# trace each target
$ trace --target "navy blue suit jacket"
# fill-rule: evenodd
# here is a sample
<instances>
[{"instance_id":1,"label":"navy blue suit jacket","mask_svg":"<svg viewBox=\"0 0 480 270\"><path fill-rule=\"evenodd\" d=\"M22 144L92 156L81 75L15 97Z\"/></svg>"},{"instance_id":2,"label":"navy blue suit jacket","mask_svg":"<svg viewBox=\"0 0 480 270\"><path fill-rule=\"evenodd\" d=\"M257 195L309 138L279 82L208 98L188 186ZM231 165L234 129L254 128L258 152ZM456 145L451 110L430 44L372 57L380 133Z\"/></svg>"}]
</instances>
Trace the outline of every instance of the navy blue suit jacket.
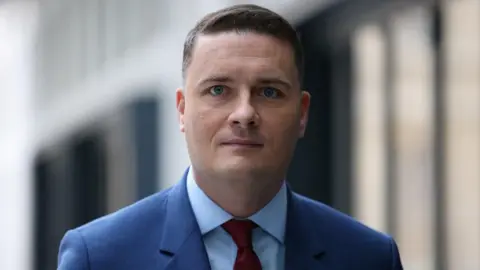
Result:
<instances>
[{"instance_id":1,"label":"navy blue suit jacket","mask_svg":"<svg viewBox=\"0 0 480 270\"><path fill-rule=\"evenodd\" d=\"M210 270L208 258L196 220L187 195L185 174L182 180L177 185L142 200L124 209L67 232L61 242L58 261L58 269L63 270L204 270ZM369 228L349 217L325 205L299 195L288 190L288 212L285 243L286 247L285 262L285 270L402 270L402 266L396 244L392 238Z\"/></svg>"}]
</instances>

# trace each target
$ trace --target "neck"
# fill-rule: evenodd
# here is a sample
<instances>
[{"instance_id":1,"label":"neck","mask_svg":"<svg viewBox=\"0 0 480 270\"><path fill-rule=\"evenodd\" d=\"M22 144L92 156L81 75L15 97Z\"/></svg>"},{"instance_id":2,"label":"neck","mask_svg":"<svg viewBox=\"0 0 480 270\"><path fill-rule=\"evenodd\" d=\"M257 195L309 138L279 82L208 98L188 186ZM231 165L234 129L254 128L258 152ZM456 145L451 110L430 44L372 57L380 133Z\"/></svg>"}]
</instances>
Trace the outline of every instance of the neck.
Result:
<instances>
[{"instance_id":1,"label":"neck","mask_svg":"<svg viewBox=\"0 0 480 270\"><path fill-rule=\"evenodd\" d=\"M192 168L192 173L194 173L194 178L197 184L210 199L231 215L238 218L248 218L263 208L272 200L282 187L283 183L283 178L278 178L278 180L268 179L259 179L234 177L230 177L223 179L208 174L200 173Z\"/></svg>"}]
</instances>

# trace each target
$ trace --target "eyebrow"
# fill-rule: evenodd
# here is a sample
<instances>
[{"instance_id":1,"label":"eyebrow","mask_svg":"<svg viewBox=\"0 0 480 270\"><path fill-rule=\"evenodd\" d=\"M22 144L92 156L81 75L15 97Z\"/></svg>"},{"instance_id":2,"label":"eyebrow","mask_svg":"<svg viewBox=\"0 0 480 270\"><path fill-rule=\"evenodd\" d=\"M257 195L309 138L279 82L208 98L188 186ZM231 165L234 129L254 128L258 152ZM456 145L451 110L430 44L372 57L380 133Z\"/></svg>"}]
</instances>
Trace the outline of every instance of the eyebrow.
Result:
<instances>
[{"instance_id":1,"label":"eyebrow","mask_svg":"<svg viewBox=\"0 0 480 270\"><path fill-rule=\"evenodd\" d=\"M261 78L256 81L261 84L266 84L281 85L286 88L289 89L293 86L288 82L284 80L276 78Z\"/></svg>"},{"instance_id":2,"label":"eyebrow","mask_svg":"<svg viewBox=\"0 0 480 270\"><path fill-rule=\"evenodd\" d=\"M271 77L263 77L265 78L261 78L257 79L257 83L262 84L266 84L281 85L289 90L292 86L290 83L285 80L280 79ZM212 76L204 79L200 81L199 85L204 85L210 83L225 83L234 81L231 77L222 75L218 75L220 76Z\"/></svg>"},{"instance_id":3,"label":"eyebrow","mask_svg":"<svg viewBox=\"0 0 480 270\"><path fill-rule=\"evenodd\" d=\"M218 76L212 76L204 79L200 81L199 85L204 85L210 83L223 83L232 82L233 80L233 79L227 76L220 75Z\"/></svg>"}]
</instances>

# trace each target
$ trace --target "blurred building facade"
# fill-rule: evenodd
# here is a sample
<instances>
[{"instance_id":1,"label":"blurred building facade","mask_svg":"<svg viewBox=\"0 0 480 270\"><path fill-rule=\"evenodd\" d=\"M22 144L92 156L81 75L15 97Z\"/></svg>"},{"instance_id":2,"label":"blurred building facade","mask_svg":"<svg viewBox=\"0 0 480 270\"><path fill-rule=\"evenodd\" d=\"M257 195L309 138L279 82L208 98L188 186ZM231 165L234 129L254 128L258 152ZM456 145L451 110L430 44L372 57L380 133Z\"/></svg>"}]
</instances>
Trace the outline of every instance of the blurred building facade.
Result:
<instances>
[{"instance_id":1,"label":"blurred building facade","mask_svg":"<svg viewBox=\"0 0 480 270\"><path fill-rule=\"evenodd\" d=\"M304 86L313 96L310 120L306 136L299 143L288 179L294 190L340 209L374 228L391 234L397 239L406 270L476 270L480 268L480 69L480 2L476 0L442 1L369 0L359 1L263 1L254 2L270 8L290 19L298 29L305 47L306 71ZM181 62L183 42L188 30L205 14L222 7L247 1L209 1L113 0L63 1L51 0L40 3L35 45L35 66L33 110L34 120L32 190L34 201L28 215L32 215L31 257L33 269L55 269L59 242L66 230L118 209L177 182L189 163L183 136L178 130L174 90L181 85Z\"/></svg>"}]
</instances>

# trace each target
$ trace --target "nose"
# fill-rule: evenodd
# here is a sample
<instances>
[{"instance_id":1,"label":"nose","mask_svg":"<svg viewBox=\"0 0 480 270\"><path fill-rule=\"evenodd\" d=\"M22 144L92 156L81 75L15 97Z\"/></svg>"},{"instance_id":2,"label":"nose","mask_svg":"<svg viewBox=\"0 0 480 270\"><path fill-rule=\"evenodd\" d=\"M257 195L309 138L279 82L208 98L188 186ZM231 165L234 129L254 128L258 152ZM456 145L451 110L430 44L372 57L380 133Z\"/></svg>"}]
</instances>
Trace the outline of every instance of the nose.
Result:
<instances>
[{"instance_id":1,"label":"nose","mask_svg":"<svg viewBox=\"0 0 480 270\"><path fill-rule=\"evenodd\" d=\"M255 108L251 102L250 96L245 95L244 97L239 98L236 104L234 109L229 117L229 122L231 126L244 128L248 128L257 127L259 124L259 116Z\"/></svg>"}]
</instances>

